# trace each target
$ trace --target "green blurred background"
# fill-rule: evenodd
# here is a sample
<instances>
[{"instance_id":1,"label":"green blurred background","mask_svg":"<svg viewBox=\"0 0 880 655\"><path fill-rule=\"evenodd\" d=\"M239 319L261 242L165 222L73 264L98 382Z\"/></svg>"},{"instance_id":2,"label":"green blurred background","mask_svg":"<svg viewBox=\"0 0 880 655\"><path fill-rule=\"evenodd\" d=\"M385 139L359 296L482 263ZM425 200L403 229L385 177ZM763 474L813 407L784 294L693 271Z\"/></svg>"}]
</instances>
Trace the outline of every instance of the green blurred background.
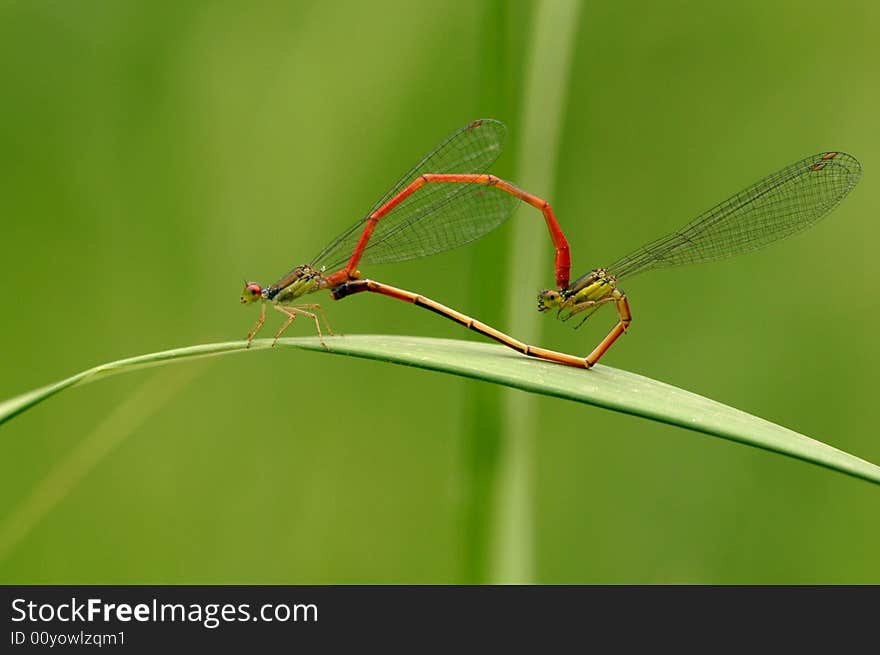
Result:
<instances>
[{"instance_id":1,"label":"green blurred background","mask_svg":"<svg viewBox=\"0 0 880 655\"><path fill-rule=\"evenodd\" d=\"M505 402L533 403L538 425L531 436L531 525L520 535L534 544L526 580L550 583L880 583L880 491L864 482L791 459L637 418L424 371L282 348L137 373L67 392L1 427L0 446L0 581L8 583L429 583L508 581L495 573L500 534L493 532L505 441ZM365 211L401 173L446 135L475 117L492 116L509 124L509 145L493 172L516 180L536 3L498 1L421 4L398 2L4 2L0 8L0 256L4 281L0 399L15 395L101 362L168 348L244 337L257 315L237 302L243 278L269 282L306 260ZM575 274L599 266L677 226L753 181L808 154L835 148L856 154L866 169L862 183L834 214L804 235L736 260L638 277L626 284L636 323L603 362L669 382L785 425L879 463L877 383L880 353L875 336L880 156L880 4L871 1L585 2L579 12L562 112L556 182L529 191L550 199L572 243ZM537 288L552 284L549 245L534 243L547 273L533 288L508 289L512 235L520 223L539 219L525 207L508 224L476 244L422 261L371 268L370 276L423 293L504 328L510 315L533 313ZM343 332L476 338L428 313L383 298L360 296L337 304L323 296L332 325ZM605 311L579 332L540 316L541 345L586 353L614 321Z\"/></svg>"}]
</instances>

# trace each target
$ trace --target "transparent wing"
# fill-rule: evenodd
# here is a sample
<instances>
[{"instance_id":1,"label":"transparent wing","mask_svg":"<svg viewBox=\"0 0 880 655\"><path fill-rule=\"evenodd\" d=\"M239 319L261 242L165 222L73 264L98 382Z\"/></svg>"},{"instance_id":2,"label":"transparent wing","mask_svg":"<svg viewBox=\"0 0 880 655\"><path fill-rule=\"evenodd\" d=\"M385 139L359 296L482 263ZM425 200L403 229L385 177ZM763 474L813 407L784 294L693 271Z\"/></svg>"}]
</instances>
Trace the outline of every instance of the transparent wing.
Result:
<instances>
[{"instance_id":1,"label":"transparent wing","mask_svg":"<svg viewBox=\"0 0 880 655\"><path fill-rule=\"evenodd\" d=\"M624 257L608 267L609 272L619 278L633 275L653 268L707 262L758 249L801 231L814 224L836 207L856 184L861 176L861 166L855 158L844 152L826 152L806 158L775 173L710 209L682 228Z\"/></svg>"},{"instance_id":2,"label":"transparent wing","mask_svg":"<svg viewBox=\"0 0 880 655\"><path fill-rule=\"evenodd\" d=\"M423 257L455 248L478 239L500 225L510 217L519 203L518 199L493 187L478 185L452 184L442 183L428 185L417 192L434 191L432 200L424 207L413 204L406 219L397 221L395 226L388 225L379 235L374 232L361 260L367 263L392 263ZM396 212L399 208L378 223L377 229Z\"/></svg>"},{"instance_id":3,"label":"transparent wing","mask_svg":"<svg viewBox=\"0 0 880 655\"><path fill-rule=\"evenodd\" d=\"M408 197L377 223L362 259L363 263L386 263L403 261L444 251L463 245L480 237L501 224L513 213L519 200L495 189L481 185L442 183L426 185ZM502 151L506 132L505 126L497 120L483 119L472 122L447 138L402 177L370 210L367 215L339 236L313 260L312 267L332 270L347 262L359 239L367 218L421 175L427 173L482 173L492 165Z\"/></svg>"}]
</instances>

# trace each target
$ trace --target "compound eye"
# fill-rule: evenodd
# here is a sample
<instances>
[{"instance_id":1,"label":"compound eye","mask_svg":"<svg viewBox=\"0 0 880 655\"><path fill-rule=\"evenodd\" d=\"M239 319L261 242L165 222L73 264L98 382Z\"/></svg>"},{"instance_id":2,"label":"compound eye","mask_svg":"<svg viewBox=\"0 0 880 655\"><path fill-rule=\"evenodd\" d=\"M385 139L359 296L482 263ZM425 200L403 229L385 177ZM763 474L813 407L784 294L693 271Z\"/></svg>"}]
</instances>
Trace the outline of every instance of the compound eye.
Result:
<instances>
[{"instance_id":1,"label":"compound eye","mask_svg":"<svg viewBox=\"0 0 880 655\"><path fill-rule=\"evenodd\" d=\"M538 310L542 312L554 307L558 307L561 302L561 294L557 291L548 289L541 292L538 297Z\"/></svg>"},{"instance_id":2,"label":"compound eye","mask_svg":"<svg viewBox=\"0 0 880 655\"><path fill-rule=\"evenodd\" d=\"M262 289L260 285L256 283L250 282L245 285L245 290L253 296L258 296L262 294Z\"/></svg>"}]
</instances>

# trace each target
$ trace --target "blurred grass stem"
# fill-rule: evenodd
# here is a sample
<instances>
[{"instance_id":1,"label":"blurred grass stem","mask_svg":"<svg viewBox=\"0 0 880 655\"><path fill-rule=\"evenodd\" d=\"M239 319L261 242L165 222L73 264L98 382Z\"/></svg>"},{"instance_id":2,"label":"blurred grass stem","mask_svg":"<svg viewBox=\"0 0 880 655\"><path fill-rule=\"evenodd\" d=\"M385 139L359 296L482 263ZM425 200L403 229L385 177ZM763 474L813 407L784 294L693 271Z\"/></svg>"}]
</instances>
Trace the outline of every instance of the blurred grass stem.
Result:
<instances>
[{"instance_id":1,"label":"blurred grass stem","mask_svg":"<svg viewBox=\"0 0 880 655\"><path fill-rule=\"evenodd\" d=\"M555 0L537 3L526 67L520 147L517 154L518 172L516 179L519 185L545 197L552 196L559 142L559 133L568 96L569 77L581 4L580 0ZM535 399L513 390L504 394L503 428L501 436L499 472L490 561L490 580L496 583L529 583L535 581L534 488L533 472L534 438L538 431ZM539 334L538 312L522 313L522 295L538 291L546 281L551 249L542 223L524 220L515 222L511 260L517 265L510 267L507 305L509 314L506 324L511 334L528 343L537 343Z\"/></svg>"}]
</instances>

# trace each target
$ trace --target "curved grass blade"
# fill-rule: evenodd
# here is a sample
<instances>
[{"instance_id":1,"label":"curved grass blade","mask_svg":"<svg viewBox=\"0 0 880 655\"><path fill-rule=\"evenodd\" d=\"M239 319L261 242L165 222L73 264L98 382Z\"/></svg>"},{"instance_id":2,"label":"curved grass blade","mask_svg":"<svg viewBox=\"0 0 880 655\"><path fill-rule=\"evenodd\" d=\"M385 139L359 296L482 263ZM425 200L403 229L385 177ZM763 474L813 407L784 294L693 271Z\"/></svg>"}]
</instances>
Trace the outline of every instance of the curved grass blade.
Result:
<instances>
[{"instance_id":1,"label":"curved grass blade","mask_svg":"<svg viewBox=\"0 0 880 655\"><path fill-rule=\"evenodd\" d=\"M600 365L587 371L526 358L502 346L456 340L378 335L325 337L331 353L388 362L458 375L593 405L674 425L793 457L875 483L880 485L880 467L836 448L755 416L679 388L632 373ZM0 403L0 424L62 390L115 374L147 367L248 350L244 340L183 348L135 357L98 366L56 383ZM316 337L279 339L278 344L328 353ZM272 339L254 340L249 351L271 349Z\"/></svg>"},{"instance_id":2,"label":"curved grass blade","mask_svg":"<svg viewBox=\"0 0 880 655\"><path fill-rule=\"evenodd\" d=\"M203 366L195 365L181 371L163 370L143 383L134 393L112 408L102 420L98 426L53 464L44 477L15 505L0 518L0 561L4 560L87 475L166 404L196 379L203 371Z\"/></svg>"},{"instance_id":3,"label":"curved grass blade","mask_svg":"<svg viewBox=\"0 0 880 655\"><path fill-rule=\"evenodd\" d=\"M236 342L200 345L165 351L119 360L96 366L54 383L0 402L0 425L37 404L66 389L84 384L120 373L152 367L174 362L196 359L247 350L247 342ZM270 340L258 340L253 342L251 349L259 349L271 347Z\"/></svg>"}]
</instances>

